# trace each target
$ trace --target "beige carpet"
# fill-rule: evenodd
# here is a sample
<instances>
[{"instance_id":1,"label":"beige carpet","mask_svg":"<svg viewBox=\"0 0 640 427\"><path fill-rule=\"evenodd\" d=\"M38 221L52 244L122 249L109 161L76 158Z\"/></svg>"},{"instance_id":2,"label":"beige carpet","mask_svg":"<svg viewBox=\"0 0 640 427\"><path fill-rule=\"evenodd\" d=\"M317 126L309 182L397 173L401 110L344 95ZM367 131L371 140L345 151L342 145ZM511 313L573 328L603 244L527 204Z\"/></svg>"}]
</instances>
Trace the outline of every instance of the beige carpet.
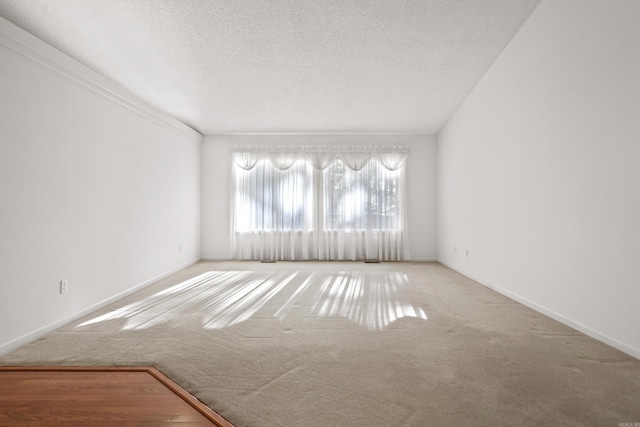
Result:
<instances>
[{"instance_id":1,"label":"beige carpet","mask_svg":"<svg viewBox=\"0 0 640 427\"><path fill-rule=\"evenodd\" d=\"M437 263L390 263L312 262L264 264L253 262L202 262L0 358L1 365L129 365L154 366L237 426L283 426L592 425L617 426L621 423L640 423L640 361L571 329L506 298Z\"/></svg>"}]
</instances>

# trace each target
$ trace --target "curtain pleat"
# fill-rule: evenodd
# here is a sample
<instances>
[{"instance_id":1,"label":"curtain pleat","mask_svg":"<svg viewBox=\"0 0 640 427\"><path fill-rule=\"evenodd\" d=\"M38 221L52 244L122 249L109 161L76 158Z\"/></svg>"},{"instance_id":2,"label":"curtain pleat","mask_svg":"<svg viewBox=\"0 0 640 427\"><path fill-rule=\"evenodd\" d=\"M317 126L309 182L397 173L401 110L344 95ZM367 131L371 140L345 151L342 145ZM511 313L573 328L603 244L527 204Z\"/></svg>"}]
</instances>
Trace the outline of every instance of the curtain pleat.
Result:
<instances>
[{"instance_id":1,"label":"curtain pleat","mask_svg":"<svg viewBox=\"0 0 640 427\"><path fill-rule=\"evenodd\" d=\"M384 167L391 171L395 171L399 169L405 165L406 160L408 156L406 152L383 152L381 153L377 153L377 157Z\"/></svg>"},{"instance_id":2,"label":"curtain pleat","mask_svg":"<svg viewBox=\"0 0 640 427\"><path fill-rule=\"evenodd\" d=\"M312 153L307 153L306 158L312 165L315 170L322 170L326 169L333 159L335 158L336 154L329 152L310 152Z\"/></svg>"},{"instance_id":3,"label":"curtain pleat","mask_svg":"<svg viewBox=\"0 0 640 427\"><path fill-rule=\"evenodd\" d=\"M245 170L249 170L253 168L256 164L260 157L257 153L245 152L233 152L233 159L236 165Z\"/></svg>"},{"instance_id":4,"label":"curtain pleat","mask_svg":"<svg viewBox=\"0 0 640 427\"><path fill-rule=\"evenodd\" d=\"M387 146L363 145L351 146L347 145L335 146L287 146L278 145L274 146L234 146L230 150L233 154L234 162L240 167L246 170L252 169L261 160L270 160L276 169L285 170L291 167L293 163L302 160L309 162L315 170L324 170L330 166L334 159L340 159L352 170L361 170L371 159L376 158L386 168L392 171L400 169L404 165L408 155L409 149L404 146Z\"/></svg>"},{"instance_id":5,"label":"curtain pleat","mask_svg":"<svg viewBox=\"0 0 640 427\"><path fill-rule=\"evenodd\" d=\"M293 153L269 153L269 159L276 168L280 170L287 170L299 159L298 156Z\"/></svg>"},{"instance_id":6,"label":"curtain pleat","mask_svg":"<svg viewBox=\"0 0 640 427\"><path fill-rule=\"evenodd\" d=\"M340 154L340 158L345 164L348 167L352 170L357 171L361 170L369 161L373 157L373 153L367 152L345 152Z\"/></svg>"}]
</instances>

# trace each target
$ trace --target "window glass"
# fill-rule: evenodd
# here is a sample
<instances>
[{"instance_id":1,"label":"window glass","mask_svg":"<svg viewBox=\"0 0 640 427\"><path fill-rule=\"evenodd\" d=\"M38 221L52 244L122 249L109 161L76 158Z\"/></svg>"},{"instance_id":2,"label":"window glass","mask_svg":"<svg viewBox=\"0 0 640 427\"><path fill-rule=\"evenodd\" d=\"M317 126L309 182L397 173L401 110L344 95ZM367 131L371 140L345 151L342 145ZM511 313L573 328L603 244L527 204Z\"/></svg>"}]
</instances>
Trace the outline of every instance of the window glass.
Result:
<instances>
[{"instance_id":1,"label":"window glass","mask_svg":"<svg viewBox=\"0 0 640 427\"><path fill-rule=\"evenodd\" d=\"M288 170L279 170L268 160L260 160L255 167L250 170L246 170L236 167L235 204L234 210L236 231L242 232L262 230L308 230L312 228L313 220L313 171L306 161L301 160L296 162Z\"/></svg>"},{"instance_id":2,"label":"window glass","mask_svg":"<svg viewBox=\"0 0 640 427\"><path fill-rule=\"evenodd\" d=\"M325 228L331 230L395 230L400 228L401 186L400 171L390 171L383 167L377 159L372 159L360 170L356 171L349 169L341 160L335 160L324 172L324 220Z\"/></svg>"}]
</instances>

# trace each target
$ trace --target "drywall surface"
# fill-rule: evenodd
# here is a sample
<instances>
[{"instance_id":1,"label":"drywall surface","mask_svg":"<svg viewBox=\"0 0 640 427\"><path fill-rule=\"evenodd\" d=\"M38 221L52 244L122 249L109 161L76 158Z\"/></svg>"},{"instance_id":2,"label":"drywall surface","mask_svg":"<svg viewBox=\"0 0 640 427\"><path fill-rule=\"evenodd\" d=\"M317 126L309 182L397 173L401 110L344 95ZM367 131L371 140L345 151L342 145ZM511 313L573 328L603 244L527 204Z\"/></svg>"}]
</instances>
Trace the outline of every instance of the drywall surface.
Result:
<instances>
[{"instance_id":1,"label":"drywall surface","mask_svg":"<svg viewBox=\"0 0 640 427\"><path fill-rule=\"evenodd\" d=\"M89 309L158 277L174 271L199 259L200 139L144 116L123 98L116 102L114 92L104 95L85 78L95 76L75 63L72 67L84 74L76 79L53 70L62 62L73 63L70 59L30 38L4 20L0 33L0 300L0 354L34 339ZM22 45L12 37L32 42L36 50ZM68 292L60 294L61 280L68 280ZM48 61L54 57L61 62ZM43 57L36 51L43 49Z\"/></svg>"},{"instance_id":2,"label":"drywall surface","mask_svg":"<svg viewBox=\"0 0 640 427\"><path fill-rule=\"evenodd\" d=\"M202 219L201 226L202 258L207 259L230 259L230 220L231 156L228 149L234 145L278 145L282 144L321 145L396 145L401 144L409 146L411 151L407 163L407 217L409 237L409 252L411 260L434 260L436 256L436 211L437 144L435 136L424 135L325 135L230 135L208 136L204 138L202 152Z\"/></svg>"},{"instance_id":3,"label":"drywall surface","mask_svg":"<svg viewBox=\"0 0 640 427\"><path fill-rule=\"evenodd\" d=\"M439 135L438 218L438 257L441 262L639 358L640 354L640 334L638 318L640 303L640 281L637 267L640 237L640 32L640 2L633 0L598 1L592 0L544 0Z\"/></svg>"}]
</instances>

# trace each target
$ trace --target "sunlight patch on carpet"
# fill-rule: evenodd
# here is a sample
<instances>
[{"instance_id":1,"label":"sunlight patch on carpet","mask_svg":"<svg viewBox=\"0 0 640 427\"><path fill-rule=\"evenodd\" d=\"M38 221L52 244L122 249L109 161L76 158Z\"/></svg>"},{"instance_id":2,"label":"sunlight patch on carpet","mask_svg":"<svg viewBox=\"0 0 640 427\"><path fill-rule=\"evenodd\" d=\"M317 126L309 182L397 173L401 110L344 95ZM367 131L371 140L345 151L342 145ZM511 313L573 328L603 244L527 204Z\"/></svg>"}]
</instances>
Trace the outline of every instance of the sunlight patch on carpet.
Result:
<instances>
[{"instance_id":1,"label":"sunlight patch on carpet","mask_svg":"<svg viewBox=\"0 0 640 427\"><path fill-rule=\"evenodd\" d=\"M82 327L113 320L125 320L122 330L138 330L169 322L197 318L205 329L222 329L248 320L266 305L278 304L274 317L283 320L294 310L303 309L308 317L342 317L370 330L382 330L398 319L408 317L427 320L427 316L423 309L401 299L400 295L410 284L406 274L394 272L368 272L346 271L330 273L231 271L210 271L137 301L82 323L77 327Z\"/></svg>"}]
</instances>

